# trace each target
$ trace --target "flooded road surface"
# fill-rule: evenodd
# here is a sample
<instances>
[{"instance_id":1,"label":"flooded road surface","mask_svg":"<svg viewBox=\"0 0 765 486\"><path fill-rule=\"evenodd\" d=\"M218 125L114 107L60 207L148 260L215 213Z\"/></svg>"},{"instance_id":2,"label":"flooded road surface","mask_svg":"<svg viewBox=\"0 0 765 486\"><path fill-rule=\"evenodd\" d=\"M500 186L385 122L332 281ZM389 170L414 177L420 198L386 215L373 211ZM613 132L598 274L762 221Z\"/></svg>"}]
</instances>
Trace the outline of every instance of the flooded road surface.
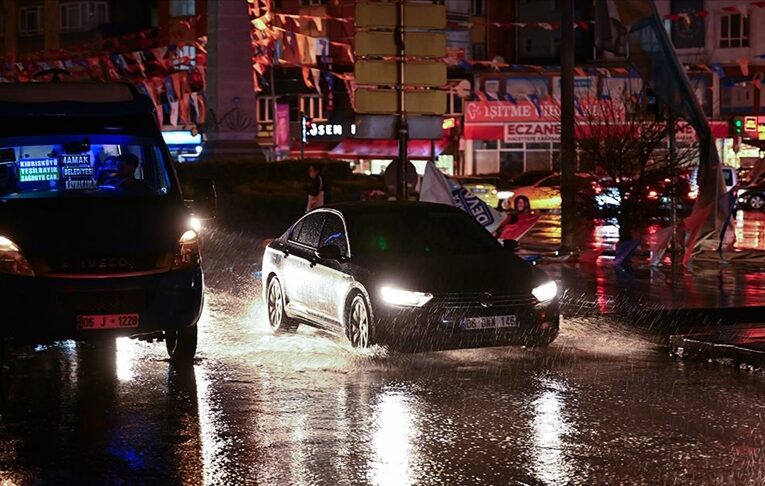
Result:
<instances>
[{"instance_id":1,"label":"flooded road surface","mask_svg":"<svg viewBox=\"0 0 765 486\"><path fill-rule=\"evenodd\" d=\"M163 344L119 339L115 345L88 346L66 342L44 347L15 347L0 409L0 484L76 483L237 484L628 484L761 484L765 479L765 376L677 361L668 357L661 339L604 317L565 319L560 338L547 349L498 348L400 355L378 347L363 353L352 350L343 340L303 326L295 335L273 337L268 330L256 272L260 241L246 234L215 231L207 237L208 301L200 327L200 352L193 368L175 369L166 361Z\"/></svg>"}]
</instances>

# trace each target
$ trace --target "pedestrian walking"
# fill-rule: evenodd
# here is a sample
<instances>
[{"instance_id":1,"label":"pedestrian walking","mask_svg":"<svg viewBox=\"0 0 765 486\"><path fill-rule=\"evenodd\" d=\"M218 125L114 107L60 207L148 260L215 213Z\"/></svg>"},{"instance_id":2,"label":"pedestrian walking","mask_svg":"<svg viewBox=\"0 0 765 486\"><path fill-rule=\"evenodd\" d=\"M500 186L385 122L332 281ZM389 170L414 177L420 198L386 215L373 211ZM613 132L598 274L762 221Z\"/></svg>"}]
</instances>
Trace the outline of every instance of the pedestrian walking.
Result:
<instances>
[{"instance_id":1,"label":"pedestrian walking","mask_svg":"<svg viewBox=\"0 0 765 486\"><path fill-rule=\"evenodd\" d=\"M329 187L325 178L322 173L322 166L318 163L311 163L309 166L308 173L311 181L307 188L307 211L310 211L319 207L321 207L329 203Z\"/></svg>"}]
</instances>

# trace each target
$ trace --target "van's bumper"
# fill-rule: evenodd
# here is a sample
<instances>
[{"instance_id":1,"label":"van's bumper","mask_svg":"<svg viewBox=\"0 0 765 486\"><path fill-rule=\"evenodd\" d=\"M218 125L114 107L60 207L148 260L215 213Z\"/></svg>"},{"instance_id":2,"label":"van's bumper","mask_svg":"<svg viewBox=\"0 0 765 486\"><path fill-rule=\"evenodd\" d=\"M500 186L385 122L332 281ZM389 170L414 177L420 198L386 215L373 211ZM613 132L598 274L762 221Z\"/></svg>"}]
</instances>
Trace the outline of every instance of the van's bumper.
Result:
<instances>
[{"instance_id":1,"label":"van's bumper","mask_svg":"<svg viewBox=\"0 0 765 486\"><path fill-rule=\"evenodd\" d=\"M201 268L193 268L143 276L111 278L61 278L0 276L0 336L41 341L68 339L88 339L109 336L139 335L165 330L182 328L196 324L201 314L203 303L203 278ZM139 327L117 329L77 330L77 316L90 315L110 315L115 314L139 314Z\"/></svg>"}]
</instances>

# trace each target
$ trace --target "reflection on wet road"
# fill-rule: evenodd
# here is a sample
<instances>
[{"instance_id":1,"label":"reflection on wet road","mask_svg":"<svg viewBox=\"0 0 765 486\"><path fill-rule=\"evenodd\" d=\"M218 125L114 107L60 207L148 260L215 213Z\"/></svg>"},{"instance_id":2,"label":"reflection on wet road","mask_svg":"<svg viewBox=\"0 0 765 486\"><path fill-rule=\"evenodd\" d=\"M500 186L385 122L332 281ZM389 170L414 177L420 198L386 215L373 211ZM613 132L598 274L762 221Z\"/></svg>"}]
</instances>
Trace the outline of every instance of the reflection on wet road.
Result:
<instances>
[{"instance_id":1,"label":"reflection on wet road","mask_svg":"<svg viewBox=\"0 0 765 486\"><path fill-rule=\"evenodd\" d=\"M762 377L672 361L656 338L603 318L567 319L559 340L546 350L503 348L400 355L379 348L363 353L353 351L340 339L306 327L289 336L272 336L267 329L258 280L254 277L260 242L251 236L217 231L207 237L208 301L200 327L200 354L193 369L175 369L166 361L163 346L121 339L112 347L59 343L48 347L14 347L9 380L0 409L0 484L137 482L165 484L465 484L740 483L765 481L765 384Z\"/></svg>"}]
</instances>

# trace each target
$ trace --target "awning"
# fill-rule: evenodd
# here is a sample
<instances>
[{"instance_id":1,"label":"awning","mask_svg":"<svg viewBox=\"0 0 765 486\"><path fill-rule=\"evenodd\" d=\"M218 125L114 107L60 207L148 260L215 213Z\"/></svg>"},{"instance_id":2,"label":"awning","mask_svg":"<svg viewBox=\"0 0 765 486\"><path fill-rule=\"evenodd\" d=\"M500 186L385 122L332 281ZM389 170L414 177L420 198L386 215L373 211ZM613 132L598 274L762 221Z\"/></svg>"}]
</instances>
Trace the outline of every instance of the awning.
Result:
<instances>
[{"instance_id":1,"label":"awning","mask_svg":"<svg viewBox=\"0 0 765 486\"><path fill-rule=\"evenodd\" d=\"M345 139L328 153L330 158L355 160L360 159L394 159L398 157L398 141L394 140L358 139ZM431 155L431 140L410 140L408 143L408 157L411 159L430 159ZM434 153L436 157L440 155L445 151L449 141L445 139L434 140Z\"/></svg>"},{"instance_id":2,"label":"awning","mask_svg":"<svg viewBox=\"0 0 765 486\"><path fill-rule=\"evenodd\" d=\"M327 158L330 152L338 142L311 142L304 144L303 153L306 158ZM299 158L301 153L300 146L299 144L295 145L294 142L289 151L289 158Z\"/></svg>"}]
</instances>

